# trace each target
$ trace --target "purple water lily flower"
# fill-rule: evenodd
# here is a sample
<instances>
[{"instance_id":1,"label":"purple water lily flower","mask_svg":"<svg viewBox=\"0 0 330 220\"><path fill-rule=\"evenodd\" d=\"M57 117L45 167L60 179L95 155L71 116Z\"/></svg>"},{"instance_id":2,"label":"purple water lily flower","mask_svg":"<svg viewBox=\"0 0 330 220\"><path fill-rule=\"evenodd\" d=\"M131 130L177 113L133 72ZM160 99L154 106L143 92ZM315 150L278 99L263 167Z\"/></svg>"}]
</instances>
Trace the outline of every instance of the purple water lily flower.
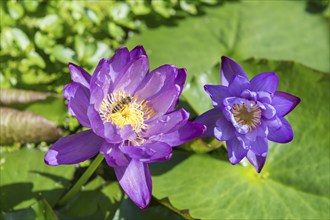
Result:
<instances>
[{"instance_id":1,"label":"purple water lily flower","mask_svg":"<svg viewBox=\"0 0 330 220\"><path fill-rule=\"evenodd\" d=\"M188 121L189 113L183 109L175 110L186 78L186 70L170 65L164 65L149 73L149 62L143 46L138 46L129 52L127 48L120 48L111 59L102 59L99 63L92 76L77 65L69 64L72 82L64 88L64 94L68 102L69 111L84 126L92 129L61 138L50 148L45 156L45 162L49 165L72 164L78 163L93 157L99 152L104 155L109 166L113 167L119 182L126 194L141 208L145 208L150 202L152 187L148 163L168 160L171 156L173 146L177 146L202 134L205 129L203 125Z\"/></svg>"},{"instance_id":2,"label":"purple water lily flower","mask_svg":"<svg viewBox=\"0 0 330 220\"><path fill-rule=\"evenodd\" d=\"M267 72L257 75L249 81L244 71L241 66L231 59L227 57L222 57L221 75L222 85L205 85L206 92L210 95L213 102L214 109L209 110L197 118L194 122L203 123L207 126L207 131L202 135L205 137L210 136L214 136L221 141L226 141L229 160L232 164L238 164L245 156L259 173L264 166L268 150L268 140L279 143L285 143L290 142L293 138L293 132L289 123L284 117L296 107L300 101L299 98L288 93L276 91L278 84L278 76L272 72Z\"/></svg>"}]
</instances>

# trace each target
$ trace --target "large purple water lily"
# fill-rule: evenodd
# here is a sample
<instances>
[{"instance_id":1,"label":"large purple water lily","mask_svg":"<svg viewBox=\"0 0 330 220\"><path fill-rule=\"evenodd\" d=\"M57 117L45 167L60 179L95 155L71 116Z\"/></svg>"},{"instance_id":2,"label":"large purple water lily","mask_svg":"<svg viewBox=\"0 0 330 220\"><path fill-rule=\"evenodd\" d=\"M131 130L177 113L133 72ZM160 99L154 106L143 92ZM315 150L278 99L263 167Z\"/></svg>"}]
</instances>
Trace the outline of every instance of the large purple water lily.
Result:
<instances>
[{"instance_id":1,"label":"large purple water lily","mask_svg":"<svg viewBox=\"0 0 330 220\"><path fill-rule=\"evenodd\" d=\"M64 94L68 102L69 111L84 126L92 129L62 138L55 143L48 151L45 157L45 162L49 165L72 164L79 163L94 156L99 152L104 155L109 166L113 167L119 182L126 194L141 208L145 208L150 201L152 188L151 177L149 172L148 163L168 160L171 156L172 148L202 134L205 129L203 125L188 121L189 113L183 109L175 110L186 78L186 70L170 65L164 65L149 73L149 63L148 58L142 46L138 46L129 52L127 48L120 48L111 59L102 59L99 63L92 76L77 65L69 64L72 82L64 88Z\"/></svg>"},{"instance_id":2,"label":"large purple water lily","mask_svg":"<svg viewBox=\"0 0 330 220\"><path fill-rule=\"evenodd\" d=\"M261 73L257 75L249 81L244 71L241 66L231 59L227 57L222 57L221 75L222 85L205 85L205 90L210 95L213 102L214 109L209 110L197 118L195 122L203 123L207 126L207 130L202 136L214 136L221 141L226 141L229 160L232 164L238 164L245 156L259 173L265 164L268 151L268 140L279 143L285 143L290 142L293 138L293 132L289 122L283 117L295 108L300 101L299 98L288 93L277 91L278 79L276 73L270 72Z\"/></svg>"}]
</instances>

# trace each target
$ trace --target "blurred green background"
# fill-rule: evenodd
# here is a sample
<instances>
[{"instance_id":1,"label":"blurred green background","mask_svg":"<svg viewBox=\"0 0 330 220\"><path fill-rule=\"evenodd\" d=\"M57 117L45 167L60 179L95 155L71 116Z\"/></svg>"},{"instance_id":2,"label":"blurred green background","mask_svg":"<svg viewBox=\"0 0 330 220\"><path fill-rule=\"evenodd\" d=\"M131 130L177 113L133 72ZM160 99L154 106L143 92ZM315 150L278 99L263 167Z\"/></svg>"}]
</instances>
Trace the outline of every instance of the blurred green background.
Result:
<instances>
[{"instance_id":1,"label":"blurred green background","mask_svg":"<svg viewBox=\"0 0 330 220\"><path fill-rule=\"evenodd\" d=\"M194 219L330 219L330 136L330 95L329 28L330 14L329 1L250 0L240 1L195 0L181 0L71 1L67 0L53 1L22 0L22 1L0 1L1 24L0 113L0 194L0 219ZM227 160L225 148L218 141L197 139L176 149L171 160L165 163L151 165L153 180L153 199L148 209L140 210L125 196L117 182L112 169L103 163L84 188L70 203L63 207L54 206L59 198L79 177L88 166L89 161L73 166L47 167L42 159L49 146L58 138L83 130L77 120L69 115L62 94L63 86L71 82L67 64L72 62L84 68L91 74L101 58L109 58L121 46L132 48L137 45L144 45L150 60L151 69L166 63L188 69L188 75L180 105L191 111L191 119L212 107L210 98L203 91L203 84L219 84L219 59L224 55L232 57L243 66L250 78L259 73L275 71L280 77L279 89L299 96L303 100L288 118L295 132L295 141L285 145L270 143L270 151L264 170L258 175L250 165L240 164L232 167Z\"/></svg>"}]
</instances>

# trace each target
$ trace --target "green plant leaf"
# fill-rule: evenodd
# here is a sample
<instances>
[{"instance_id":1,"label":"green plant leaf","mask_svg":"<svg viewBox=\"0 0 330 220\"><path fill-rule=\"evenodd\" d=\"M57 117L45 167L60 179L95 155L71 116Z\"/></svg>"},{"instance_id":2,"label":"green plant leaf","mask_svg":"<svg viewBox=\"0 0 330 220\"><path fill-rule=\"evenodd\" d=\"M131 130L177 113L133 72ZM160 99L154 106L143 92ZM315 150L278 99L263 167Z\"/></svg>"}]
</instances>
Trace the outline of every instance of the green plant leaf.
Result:
<instances>
[{"instance_id":1,"label":"green plant leaf","mask_svg":"<svg viewBox=\"0 0 330 220\"><path fill-rule=\"evenodd\" d=\"M111 182L107 183L100 177L96 177L84 187L82 191L77 194L67 205L59 210L59 217L62 219L110 219L110 215L113 217L123 197L123 194L118 182ZM90 204L87 207L86 204Z\"/></svg>"},{"instance_id":2,"label":"green plant leaf","mask_svg":"<svg viewBox=\"0 0 330 220\"><path fill-rule=\"evenodd\" d=\"M58 219L48 202L44 199L38 201L30 207L28 208L13 212L5 213L4 215L4 219L7 220L23 220L21 219L28 220L36 220L34 219L41 220L58 220Z\"/></svg>"},{"instance_id":3,"label":"green plant leaf","mask_svg":"<svg viewBox=\"0 0 330 220\"><path fill-rule=\"evenodd\" d=\"M13 212L5 213L3 218L6 220L18 220L22 219L27 220L36 220L34 219L43 220L56 220L58 219L54 212L52 208L45 199L42 199L33 204L31 207Z\"/></svg>"},{"instance_id":4,"label":"green plant leaf","mask_svg":"<svg viewBox=\"0 0 330 220\"><path fill-rule=\"evenodd\" d=\"M20 111L13 109L0 107L0 135L1 137L0 144L25 143L38 143L43 141L47 142L51 142L56 140L61 137L62 132L54 123L48 120L43 117L28 111Z\"/></svg>"},{"instance_id":5,"label":"green plant leaf","mask_svg":"<svg viewBox=\"0 0 330 220\"><path fill-rule=\"evenodd\" d=\"M320 15L310 14L305 9L305 1L242 1L240 2L227 2L220 6L205 8L204 14L196 17L191 17L182 20L173 25L163 26L156 29L152 28L143 31L140 35L136 35L129 39L127 45L131 48L139 44L143 44L148 53L152 69L165 63L170 63L182 67L187 67L189 74L189 78L213 67L220 59L221 55L228 55L236 59L241 60L253 57L280 60L293 60L318 70L328 72L330 67L329 58L329 33L327 20ZM160 1L153 1L162 9Z\"/></svg>"},{"instance_id":6,"label":"green plant leaf","mask_svg":"<svg viewBox=\"0 0 330 220\"><path fill-rule=\"evenodd\" d=\"M290 143L285 145L273 143L269 144L270 151L263 171L258 175L251 165L245 167L240 165L232 166L227 160L216 153L209 155L191 155L186 153L174 152L174 156L169 162L159 165L151 165L153 177L153 194L158 200L167 197L176 209L188 209L192 217L204 219L214 219L218 218L231 219L329 219L330 192L329 145L328 132L330 128L329 109L329 101L330 97L329 90L330 82L329 75L292 62L280 62L251 59L241 63L249 76L266 71L275 71L279 76L279 90L288 92L300 97L302 101L294 111L290 113L287 117L291 124L295 133L295 139Z\"/></svg>"},{"instance_id":7,"label":"green plant leaf","mask_svg":"<svg viewBox=\"0 0 330 220\"><path fill-rule=\"evenodd\" d=\"M36 198L43 197L48 201L50 205L54 205L70 182L73 176L74 170L74 166L60 166L56 167L48 166L42 161L45 153L35 149L23 149L18 151L2 153L0 162L1 176L1 180L0 184L1 190L1 211L10 211L22 209L30 206L34 203Z\"/></svg>"},{"instance_id":8,"label":"green plant leaf","mask_svg":"<svg viewBox=\"0 0 330 220\"><path fill-rule=\"evenodd\" d=\"M149 205L147 209L142 210L137 207L131 200L126 197L127 198L123 199L113 219L118 219L129 220L133 219L136 220L155 220L153 219L162 220L182 220L183 218L177 215L170 211L166 208L158 204L153 204Z\"/></svg>"}]
</instances>

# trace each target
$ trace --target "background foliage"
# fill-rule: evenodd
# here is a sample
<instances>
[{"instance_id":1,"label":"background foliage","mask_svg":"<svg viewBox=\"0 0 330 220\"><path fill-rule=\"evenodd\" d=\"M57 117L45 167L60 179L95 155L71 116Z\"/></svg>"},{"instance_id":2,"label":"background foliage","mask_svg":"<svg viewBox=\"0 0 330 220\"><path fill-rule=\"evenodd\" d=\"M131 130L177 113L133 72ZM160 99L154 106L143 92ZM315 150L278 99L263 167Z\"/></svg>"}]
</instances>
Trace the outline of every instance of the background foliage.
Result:
<instances>
[{"instance_id":1,"label":"background foliage","mask_svg":"<svg viewBox=\"0 0 330 220\"><path fill-rule=\"evenodd\" d=\"M79 1L0 1L1 20L0 123L1 146L0 163L1 219L193 219L330 219L330 182L329 131L330 127L329 60L329 1L260 1L173 0ZM219 84L219 60L222 55L231 56L242 65L250 77L264 71L276 71L280 79L280 89L299 96L303 101L288 117L295 132L294 142L284 145L270 143L270 152L264 170L258 175L250 165L243 164L232 166L227 160L225 147L215 140L196 140L176 149L171 160L165 163L151 165L153 180L153 200L148 209L140 210L125 196L117 182L112 169L104 163L79 194L65 207L54 206L59 198L76 180L86 168L88 161L75 166L48 167L43 162L43 155L53 141L61 136L74 133L83 129L73 117L69 116L61 93L63 86L70 81L67 63L72 61L92 73L100 57L109 57L122 45L132 48L140 43L147 49L152 69L167 62L188 69L188 77L180 104L191 112L192 118L211 108L211 101L203 90L204 83Z\"/></svg>"}]
</instances>

